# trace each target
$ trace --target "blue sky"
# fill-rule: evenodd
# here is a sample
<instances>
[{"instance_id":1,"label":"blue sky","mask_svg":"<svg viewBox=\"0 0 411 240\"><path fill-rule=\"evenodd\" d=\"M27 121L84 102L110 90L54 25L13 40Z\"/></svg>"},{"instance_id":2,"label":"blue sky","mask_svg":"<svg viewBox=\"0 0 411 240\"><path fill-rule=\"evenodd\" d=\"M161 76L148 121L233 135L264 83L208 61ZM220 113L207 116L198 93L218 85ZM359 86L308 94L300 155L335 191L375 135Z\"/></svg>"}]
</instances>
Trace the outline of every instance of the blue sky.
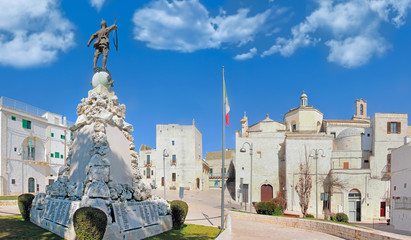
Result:
<instances>
[{"instance_id":1,"label":"blue sky","mask_svg":"<svg viewBox=\"0 0 411 240\"><path fill-rule=\"evenodd\" d=\"M107 66L115 81L113 90L127 109L126 121L134 125L135 145L145 144L155 148L155 124L191 124L193 119L203 135L203 153L221 150L221 120L222 74L221 67L225 65L227 90L231 109L230 115L231 123L227 129L227 148L235 148L235 131L240 129L240 120L246 111L250 125L262 120L268 112L273 120L281 121L288 110L299 105L299 98L303 90L308 94L310 104L322 111L325 119L350 119L354 112L354 100L361 98L368 100L368 112L371 117L376 112L410 113L411 79L411 28L409 16L411 0L306 0L225 0L220 1L186 0L123 1L117 0L62 1L54 0L0 0L0 75L1 83L0 94L67 117L72 121L76 120L76 106L91 88L93 48L85 46L91 35L100 28L100 22L103 17L109 25L113 24L115 11L118 25L119 52L111 45Z\"/></svg>"}]
</instances>

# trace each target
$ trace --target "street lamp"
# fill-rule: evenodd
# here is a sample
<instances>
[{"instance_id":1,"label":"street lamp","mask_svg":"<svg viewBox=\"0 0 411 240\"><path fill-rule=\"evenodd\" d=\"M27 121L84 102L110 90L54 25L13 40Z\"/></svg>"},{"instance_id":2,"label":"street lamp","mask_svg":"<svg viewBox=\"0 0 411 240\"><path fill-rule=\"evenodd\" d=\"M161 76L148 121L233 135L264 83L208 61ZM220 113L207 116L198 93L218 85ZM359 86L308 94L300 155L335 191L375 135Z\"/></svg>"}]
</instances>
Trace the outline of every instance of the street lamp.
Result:
<instances>
[{"instance_id":1,"label":"street lamp","mask_svg":"<svg viewBox=\"0 0 411 240\"><path fill-rule=\"evenodd\" d=\"M169 154L168 154L166 149L164 149L163 152L163 181L164 187L163 185L164 189L164 200L166 200L166 182L165 167L165 158L169 156Z\"/></svg>"},{"instance_id":2,"label":"street lamp","mask_svg":"<svg viewBox=\"0 0 411 240\"><path fill-rule=\"evenodd\" d=\"M240 150L240 152L246 152L246 149L244 147L247 143L250 149L251 166L250 175L250 212L252 212L252 177L253 161L253 143L250 144L249 142L244 142Z\"/></svg>"},{"instance_id":3,"label":"street lamp","mask_svg":"<svg viewBox=\"0 0 411 240\"><path fill-rule=\"evenodd\" d=\"M312 149L310 154L309 157L313 157L316 161L316 198L316 217L318 220L318 156L320 152L322 152L321 157L325 158L324 150L322 149Z\"/></svg>"}]
</instances>

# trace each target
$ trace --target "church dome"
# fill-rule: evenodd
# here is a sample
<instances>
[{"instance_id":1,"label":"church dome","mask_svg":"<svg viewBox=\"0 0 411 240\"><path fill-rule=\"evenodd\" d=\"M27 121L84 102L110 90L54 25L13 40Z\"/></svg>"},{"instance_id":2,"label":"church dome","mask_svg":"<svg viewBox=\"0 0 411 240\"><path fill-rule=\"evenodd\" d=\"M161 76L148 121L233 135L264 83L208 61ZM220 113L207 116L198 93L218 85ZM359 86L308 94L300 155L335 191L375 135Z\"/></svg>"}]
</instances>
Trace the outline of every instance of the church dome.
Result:
<instances>
[{"instance_id":1,"label":"church dome","mask_svg":"<svg viewBox=\"0 0 411 240\"><path fill-rule=\"evenodd\" d=\"M348 128L346 129L341 132L340 133L337 137L337 138L341 138L353 136L361 136L362 130L361 130L357 128Z\"/></svg>"}]
</instances>

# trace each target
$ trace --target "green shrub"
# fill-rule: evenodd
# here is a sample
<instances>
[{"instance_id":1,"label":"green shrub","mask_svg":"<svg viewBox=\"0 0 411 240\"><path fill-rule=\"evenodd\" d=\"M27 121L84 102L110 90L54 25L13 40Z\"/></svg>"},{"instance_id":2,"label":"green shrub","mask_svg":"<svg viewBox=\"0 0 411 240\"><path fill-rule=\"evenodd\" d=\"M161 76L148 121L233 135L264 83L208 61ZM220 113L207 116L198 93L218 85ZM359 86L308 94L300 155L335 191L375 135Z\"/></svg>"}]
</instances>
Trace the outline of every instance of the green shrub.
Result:
<instances>
[{"instance_id":1,"label":"green shrub","mask_svg":"<svg viewBox=\"0 0 411 240\"><path fill-rule=\"evenodd\" d=\"M101 210L97 208L89 207L82 207L77 210L74 214L73 219L74 228L76 235L77 239L82 240L88 240L97 239L101 240L103 237L106 229L107 223L107 217L105 213Z\"/></svg>"},{"instance_id":2,"label":"green shrub","mask_svg":"<svg viewBox=\"0 0 411 240\"><path fill-rule=\"evenodd\" d=\"M184 222L188 212L188 206L186 202L179 200L175 200L171 202L171 212L172 216L173 226L175 229L180 229L184 224Z\"/></svg>"},{"instance_id":3,"label":"green shrub","mask_svg":"<svg viewBox=\"0 0 411 240\"><path fill-rule=\"evenodd\" d=\"M18 197L18 206L21 214L24 220L27 221L30 219L30 211L32 204L32 202L35 196L32 194L23 194L19 196Z\"/></svg>"},{"instance_id":4,"label":"green shrub","mask_svg":"<svg viewBox=\"0 0 411 240\"><path fill-rule=\"evenodd\" d=\"M262 202L258 202L255 206L255 208L258 214L271 215L282 215L282 210L281 206L277 203L272 201L264 201Z\"/></svg>"},{"instance_id":5,"label":"green shrub","mask_svg":"<svg viewBox=\"0 0 411 240\"><path fill-rule=\"evenodd\" d=\"M348 223L348 216L344 213L337 213L335 216L335 220L333 221Z\"/></svg>"},{"instance_id":6,"label":"green shrub","mask_svg":"<svg viewBox=\"0 0 411 240\"><path fill-rule=\"evenodd\" d=\"M306 213L305 218L313 218L315 217L311 214L307 214Z\"/></svg>"}]
</instances>

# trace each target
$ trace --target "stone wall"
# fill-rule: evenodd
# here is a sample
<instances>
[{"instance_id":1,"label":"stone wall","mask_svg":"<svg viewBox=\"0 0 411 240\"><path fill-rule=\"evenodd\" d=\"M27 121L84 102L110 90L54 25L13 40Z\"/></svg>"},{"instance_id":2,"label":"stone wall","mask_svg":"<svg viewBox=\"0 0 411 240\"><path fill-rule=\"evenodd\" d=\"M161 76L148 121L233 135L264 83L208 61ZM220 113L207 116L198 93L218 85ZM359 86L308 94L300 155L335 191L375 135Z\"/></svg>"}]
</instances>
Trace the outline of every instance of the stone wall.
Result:
<instances>
[{"instance_id":1,"label":"stone wall","mask_svg":"<svg viewBox=\"0 0 411 240\"><path fill-rule=\"evenodd\" d=\"M335 223L329 222L320 221L295 218L280 217L247 213L231 211L227 213L233 218L241 219L249 221L269 223L281 225L287 227L293 227L297 228L304 229L321 232L339 237L346 239L377 240L395 240L410 239L409 237L398 235L399 234L388 233L376 230L372 230Z\"/></svg>"}]
</instances>

